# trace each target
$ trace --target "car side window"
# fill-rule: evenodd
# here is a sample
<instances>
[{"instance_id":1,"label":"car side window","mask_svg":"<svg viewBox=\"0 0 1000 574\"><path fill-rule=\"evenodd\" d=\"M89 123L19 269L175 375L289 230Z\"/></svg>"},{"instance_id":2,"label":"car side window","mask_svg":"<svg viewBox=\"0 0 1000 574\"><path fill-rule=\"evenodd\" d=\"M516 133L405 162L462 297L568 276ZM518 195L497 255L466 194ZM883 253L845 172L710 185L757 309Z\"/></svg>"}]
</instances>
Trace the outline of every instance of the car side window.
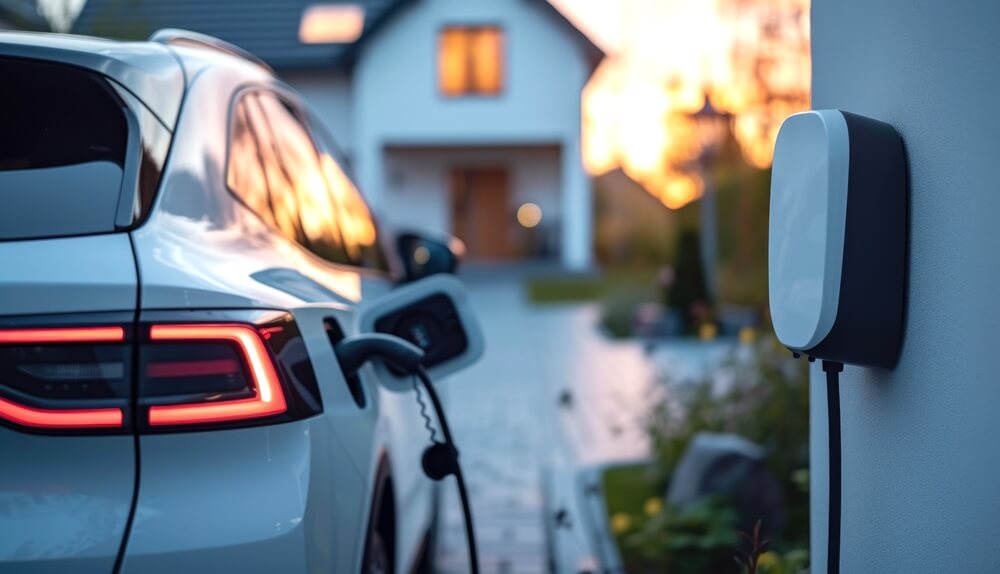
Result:
<instances>
[{"instance_id":1,"label":"car side window","mask_svg":"<svg viewBox=\"0 0 1000 574\"><path fill-rule=\"evenodd\" d=\"M309 133L290 108L275 95L267 92L252 92L242 96L236 107L227 180L232 191L266 223L319 256L334 263L357 264L348 256L342 231L338 223L336 204L328 187L321 161Z\"/></svg>"},{"instance_id":2,"label":"car side window","mask_svg":"<svg viewBox=\"0 0 1000 574\"><path fill-rule=\"evenodd\" d=\"M364 198L343 167L343 157L331 136L316 118L310 118L311 132L316 143L324 177L332 194L336 216L339 221L345 248L353 264L382 271L388 270L387 260L381 247L378 226Z\"/></svg>"},{"instance_id":3,"label":"car side window","mask_svg":"<svg viewBox=\"0 0 1000 574\"><path fill-rule=\"evenodd\" d=\"M271 227L276 227L271 206L270 191L264 173L256 136L251 128L248 109L249 96L242 97L234 111L233 125L231 135L227 176L227 184L230 190L249 208Z\"/></svg>"}]
</instances>

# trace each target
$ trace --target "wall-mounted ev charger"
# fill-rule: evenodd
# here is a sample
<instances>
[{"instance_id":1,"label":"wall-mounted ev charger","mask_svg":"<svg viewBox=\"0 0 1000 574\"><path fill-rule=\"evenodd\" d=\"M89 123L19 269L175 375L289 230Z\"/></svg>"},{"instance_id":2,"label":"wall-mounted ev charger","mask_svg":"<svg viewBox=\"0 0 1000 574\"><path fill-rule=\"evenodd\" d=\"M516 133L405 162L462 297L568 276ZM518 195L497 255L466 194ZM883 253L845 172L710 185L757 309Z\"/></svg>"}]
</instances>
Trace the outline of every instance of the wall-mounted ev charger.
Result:
<instances>
[{"instance_id":1,"label":"wall-mounted ev charger","mask_svg":"<svg viewBox=\"0 0 1000 574\"><path fill-rule=\"evenodd\" d=\"M791 115L781 125L775 146L771 185L769 235L769 298L772 321L778 339L797 356L804 353L810 360L821 359L826 374L829 421L829 516L827 556L827 574L839 573L840 550L841 468L839 373L845 364L889 368L897 364L902 342L907 240L907 174L903 142L893 127L877 120L837 110L818 110Z\"/></svg>"},{"instance_id":2,"label":"wall-mounted ev charger","mask_svg":"<svg viewBox=\"0 0 1000 574\"><path fill-rule=\"evenodd\" d=\"M776 337L788 348L811 357L856 365L892 367L897 360L901 341L906 262L906 167L902 142L896 131L886 123L838 110L821 110L793 114L782 123L775 146L771 187L769 233L769 300Z\"/></svg>"}]
</instances>

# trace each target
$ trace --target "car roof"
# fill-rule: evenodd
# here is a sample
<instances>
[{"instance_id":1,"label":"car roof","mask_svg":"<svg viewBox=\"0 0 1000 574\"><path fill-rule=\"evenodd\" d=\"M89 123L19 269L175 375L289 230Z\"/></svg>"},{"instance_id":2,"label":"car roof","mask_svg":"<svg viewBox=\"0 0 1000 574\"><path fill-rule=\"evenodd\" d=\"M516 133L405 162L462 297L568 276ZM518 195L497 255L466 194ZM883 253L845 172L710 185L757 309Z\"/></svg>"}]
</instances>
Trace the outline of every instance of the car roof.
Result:
<instances>
[{"instance_id":1,"label":"car roof","mask_svg":"<svg viewBox=\"0 0 1000 574\"><path fill-rule=\"evenodd\" d=\"M154 42L124 42L91 37L59 34L20 32L0 32L0 56L36 59L83 67L110 77L135 95L172 131L176 124L185 90L185 76L184 69L174 52L165 45Z\"/></svg>"}]
</instances>

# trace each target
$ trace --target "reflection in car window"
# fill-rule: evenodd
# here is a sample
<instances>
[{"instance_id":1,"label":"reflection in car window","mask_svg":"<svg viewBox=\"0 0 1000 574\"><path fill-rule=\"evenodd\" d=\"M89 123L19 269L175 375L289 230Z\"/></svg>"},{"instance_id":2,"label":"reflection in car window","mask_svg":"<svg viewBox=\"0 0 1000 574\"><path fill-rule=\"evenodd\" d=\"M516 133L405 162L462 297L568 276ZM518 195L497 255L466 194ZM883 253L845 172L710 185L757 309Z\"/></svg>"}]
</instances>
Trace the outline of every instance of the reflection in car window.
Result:
<instances>
[{"instance_id":1,"label":"reflection in car window","mask_svg":"<svg viewBox=\"0 0 1000 574\"><path fill-rule=\"evenodd\" d=\"M242 96L235 113L230 163L228 170L228 183L235 193L266 222L288 238L302 245L324 259L340 264L356 264L346 252L336 216L333 199L327 186L319 158L309 134L290 109L271 93L253 93Z\"/></svg>"},{"instance_id":2,"label":"reflection in car window","mask_svg":"<svg viewBox=\"0 0 1000 574\"><path fill-rule=\"evenodd\" d=\"M323 173L331 191L334 201L334 211L341 226L341 231L345 242L345 246L352 261L359 262L365 257L364 248L374 245L376 238L376 230L367 207L357 190L340 167L329 154L322 154Z\"/></svg>"},{"instance_id":3,"label":"reflection in car window","mask_svg":"<svg viewBox=\"0 0 1000 574\"><path fill-rule=\"evenodd\" d=\"M387 270L387 263L380 246L377 227L370 211L363 197L338 160L341 156L332 138L322 127L315 118L310 118L312 131L319 150L323 173L333 197L335 214L340 226L345 248L352 262L356 265L379 270Z\"/></svg>"},{"instance_id":4,"label":"reflection in car window","mask_svg":"<svg viewBox=\"0 0 1000 574\"><path fill-rule=\"evenodd\" d=\"M248 99L247 111L256 141L268 188L273 219L279 230L290 239L305 244L305 237L299 211L299 202L296 193L296 177L303 177L307 175L300 171L304 166L297 165L294 161L287 163L289 157L296 157L293 152L282 150L283 146L294 144L294 137L282 137L282 130L287 129L282 123L280 118L274 118L265 114L262 102L267 96L259 95Z\"/></svg>"},{"instance_id":5,"label":"reflection in car window","mask_svg":"<svg viewBox=\"0 0 1000 574\"><path fill-rule=\"evenodd\" d=\"M329 260L344 263L352 263L344 252L341 231L338 227L329 191L326 187L314 145L305 128L285 105L271 94L261 94L258 98L265 119L273 135L280 166L290 186L286 193L290 204L294 204L298 215L299 229L305 239L304 244L318 255Z\"/></svg>"},{"instance_id":6,"label":"reflection in car window","mask_svg":"<svg viewBox=\"0 0 1000 574\"><path fill-rule=\"evenodd\" d=\"M227 180L228 187L268 225L328 261L381 270L387 270L386 260L380 248L377 227L364 199L338 160L340 156L330 137L313 123L312 133L307 129L292 110L273 93L253 92L241 96L234 111Z\"/></svg>"},{"instance_id":7,"label":"reflection in car window","mask_svg":"<svg viewBox=\"0 0 1000 574\"><path fill-rule=\"evenodd\" d=\"M250 126L247 108L248 98L242 98L236 108L230 146L230 155L227 176L228 187L252 210L260 216L263 221L274 228L275 224L270 203L270 197L261 162L255 135Z\"/></svg>"}]
</instances>

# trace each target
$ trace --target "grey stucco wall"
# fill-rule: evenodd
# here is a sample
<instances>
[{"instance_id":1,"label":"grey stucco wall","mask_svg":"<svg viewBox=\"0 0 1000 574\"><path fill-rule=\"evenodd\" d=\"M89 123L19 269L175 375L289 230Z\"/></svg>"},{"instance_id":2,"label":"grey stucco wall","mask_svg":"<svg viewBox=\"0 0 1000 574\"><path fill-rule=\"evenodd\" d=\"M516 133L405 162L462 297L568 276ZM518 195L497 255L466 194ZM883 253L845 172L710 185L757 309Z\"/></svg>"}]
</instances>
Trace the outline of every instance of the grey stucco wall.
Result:
<instances>
[{"instance_id":1,"label":"grey stucco wall","mask_svg":"<svg viewBox=\"0 0 1000 574\"><path fill-rule=\"evenodd\" d=\"M1000 91L1000 2L993 0L813 0L813 108L838 108L874 117L894 125L905 140L910 172L909 284L904 344L899 365L892 371L847 367L842 379L843 460L844 464L842 572L1000 572L1000 354L995 333L1000 327L1000 121L996 103ZM826 405L822 374L814 365L812 394L813 562L816 572L825 566L827 491Z\"/></svg>"}]
</instances>

